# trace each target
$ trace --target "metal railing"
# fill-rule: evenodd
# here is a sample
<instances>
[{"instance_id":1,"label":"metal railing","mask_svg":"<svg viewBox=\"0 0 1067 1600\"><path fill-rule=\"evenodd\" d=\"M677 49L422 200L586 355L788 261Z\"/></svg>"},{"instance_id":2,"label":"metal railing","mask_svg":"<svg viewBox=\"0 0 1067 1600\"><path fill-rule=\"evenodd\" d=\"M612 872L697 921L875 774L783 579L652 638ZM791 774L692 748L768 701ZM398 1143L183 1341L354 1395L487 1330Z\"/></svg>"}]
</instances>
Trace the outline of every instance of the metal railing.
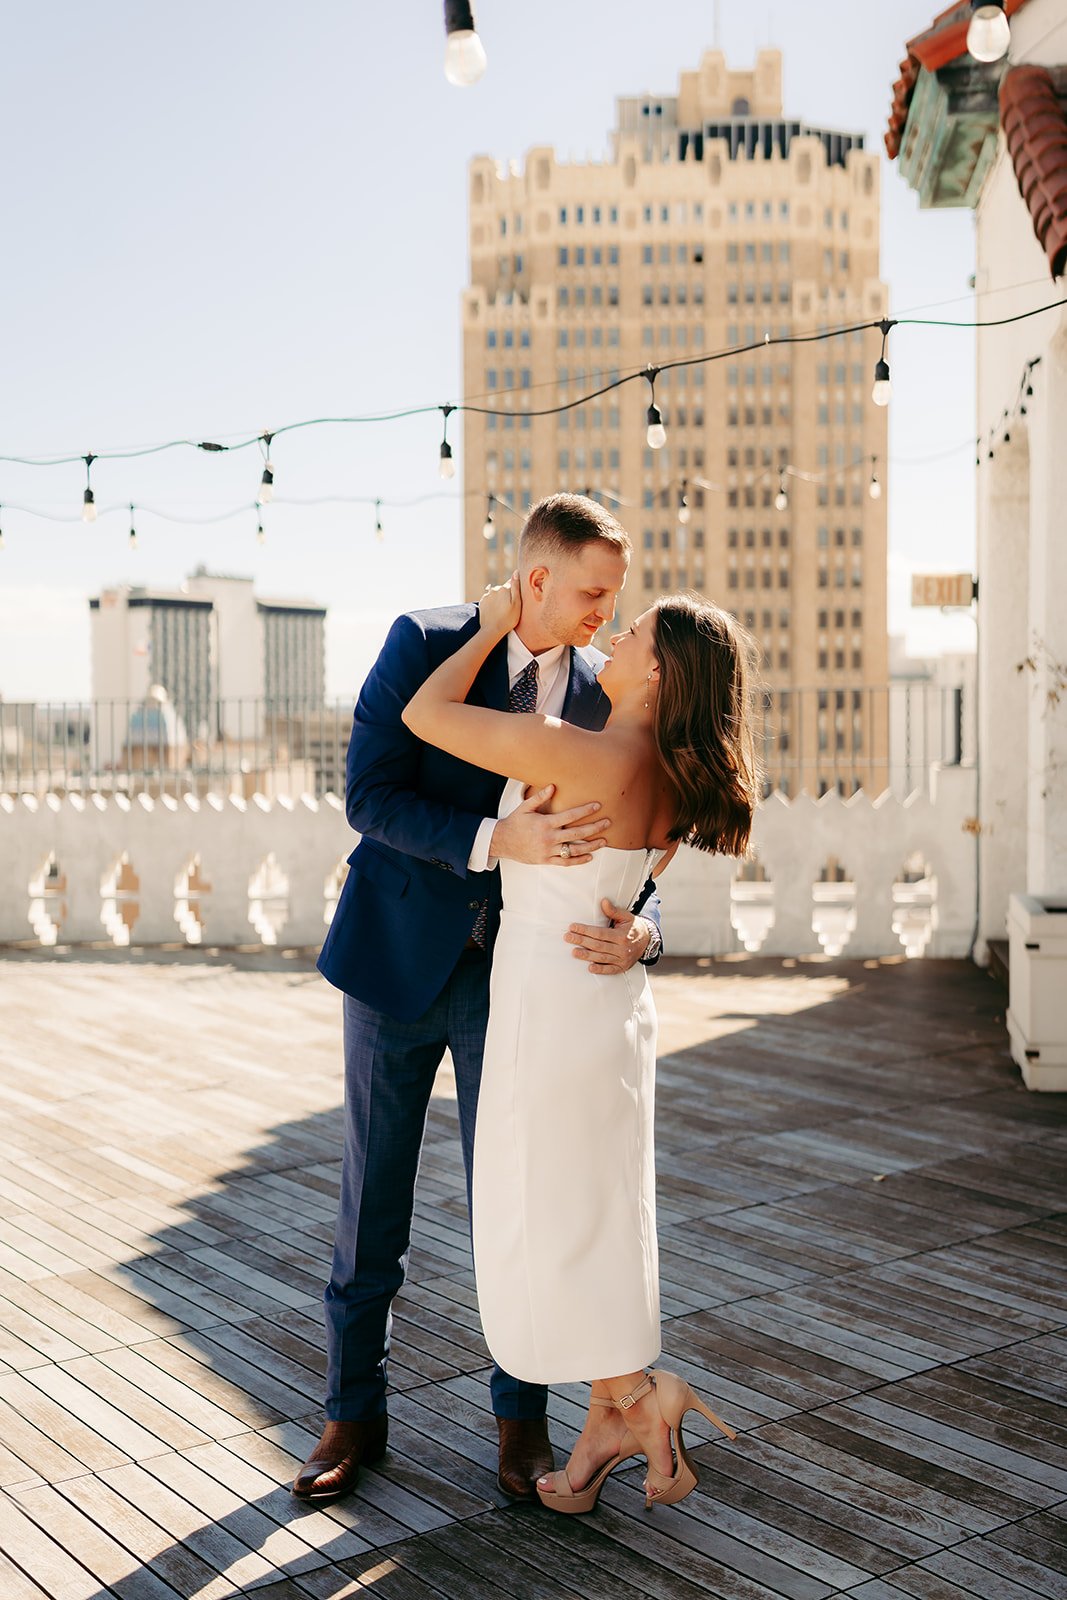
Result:
<instances>
[{"instance_id":1,"label":"metal railing","mask_svg":"<svg viewBox=\"0 0 1067 1600\"><path fill-rule=\"evenodd\" d=\"M230 699L190 705L149 699L37 704L0 702L0 793L11 795L196 796L219 794L285 796L343 794L352 702L310 704L294 700ZM973 754L972 707L962 690L920 682L867 687L766 689L761 700L759 737L768 791L851 794L861 787L877 794L888 788L902 797L922 785L933 762L956 765Z\"/></svg>"},{"instance_id":2,"label":"metal railing","mask_svg":"<svg viewBox=\"0 0 1067 1600\"><path fill-rule=\"evenodd\" d=\"M110 700L29 705L0 702L0 794L203 796L210 794L321 795L344 792L345 763L352 722L352 702L329 704L291 700L231 699L194 704L149 699L145 701Z\"/></svg>"}]
</instances>

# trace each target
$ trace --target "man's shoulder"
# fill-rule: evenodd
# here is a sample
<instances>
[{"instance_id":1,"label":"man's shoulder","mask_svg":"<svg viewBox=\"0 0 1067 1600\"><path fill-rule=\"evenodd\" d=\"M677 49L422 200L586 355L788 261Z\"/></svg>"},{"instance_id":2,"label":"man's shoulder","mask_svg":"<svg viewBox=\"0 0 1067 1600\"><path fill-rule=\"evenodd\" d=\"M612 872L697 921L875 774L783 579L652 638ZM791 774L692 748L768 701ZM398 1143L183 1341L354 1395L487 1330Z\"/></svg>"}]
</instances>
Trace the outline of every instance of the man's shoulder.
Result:
<instances>
[{"instance_id":1,"label":"man's shoulder","mask_svg":"<svg viewBox=\"0 0 1067 1600\"><path fill-rule=\"evenodd\" d=\"M453 605L413 610L405 613L399 621L413 623L425 634L459 632L466 628L477 615L477 606L472 603L459 603Z\"/></svg>"}]
</instances>

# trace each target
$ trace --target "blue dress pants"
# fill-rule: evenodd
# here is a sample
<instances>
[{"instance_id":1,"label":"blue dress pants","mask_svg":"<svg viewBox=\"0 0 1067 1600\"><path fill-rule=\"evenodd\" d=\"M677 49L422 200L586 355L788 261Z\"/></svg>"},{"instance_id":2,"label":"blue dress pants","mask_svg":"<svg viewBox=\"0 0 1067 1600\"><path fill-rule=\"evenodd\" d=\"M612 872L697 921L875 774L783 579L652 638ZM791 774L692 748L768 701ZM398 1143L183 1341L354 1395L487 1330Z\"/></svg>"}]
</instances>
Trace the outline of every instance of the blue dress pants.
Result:
<instances>
[{"instance_id":1,"label":"blue dress pants","mask_svg":"<svg viewBox=\"0 0 1067 1600\"><path fill-rule=\"evenodd\" d=\"M469 1210L475 1119L489 1004L488 960L482 951L464 951L445 989L427 1012L415 1022L402 1022L344 995L345 1115L344 1153L331 1278L325 1292L328 1367L325 1413L331 1420L366 1420L385 1412L392 1301L406 1277L416 1179L433 1079L447 1047L453 1055ZM496 1416L527 1419L544 1416L547 1392L543 1386L524 1384L494 1367L491 1379L492 1404Z\"/></svg>"}]
</instances>

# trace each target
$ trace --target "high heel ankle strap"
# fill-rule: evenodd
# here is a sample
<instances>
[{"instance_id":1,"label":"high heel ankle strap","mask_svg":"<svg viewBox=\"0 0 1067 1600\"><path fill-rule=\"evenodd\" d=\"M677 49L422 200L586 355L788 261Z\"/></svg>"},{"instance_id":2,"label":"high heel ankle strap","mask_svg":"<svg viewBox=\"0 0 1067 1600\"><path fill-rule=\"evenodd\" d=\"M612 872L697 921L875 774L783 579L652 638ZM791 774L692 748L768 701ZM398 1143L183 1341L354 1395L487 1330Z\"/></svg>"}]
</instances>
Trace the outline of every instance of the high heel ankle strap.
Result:
<instances>
[{"instance_id":1,"label":"high heel ankle strap","mask_svg":"<svg viewBox=\"0 0 1067 1600\"><path fill-rule=\"evenodd\" d=\"M640 1401L646 1395L655 1390L655 1380L653 1376L647 1374L643 1381L632 1391L616 1400L609 1402L621 1411L626 1412Z\"/></svg>"}]
</instances>

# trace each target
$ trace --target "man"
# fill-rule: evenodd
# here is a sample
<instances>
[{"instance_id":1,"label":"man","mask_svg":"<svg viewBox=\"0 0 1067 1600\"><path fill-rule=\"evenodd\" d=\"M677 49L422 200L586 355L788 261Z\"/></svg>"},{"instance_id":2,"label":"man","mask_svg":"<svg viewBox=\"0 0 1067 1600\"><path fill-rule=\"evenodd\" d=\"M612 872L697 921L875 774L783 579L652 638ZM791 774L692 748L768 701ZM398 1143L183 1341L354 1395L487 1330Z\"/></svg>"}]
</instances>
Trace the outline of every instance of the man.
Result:
<instances>
[{"instance_id":1,"label":"man","mask_svg":"<svg viewBox=\"0 0 1067 1600\"><path fill-rule=\"evenodd\" d=\"M331 1281L325 1292L328 1362L325 1429L293 1486L295 1496L322 1504L353 1489L361 1464L378 1460L387 1446L386 1371L392 1301L404 1279L420 1150L434 1075L447 1047L452 1053L469 1202L474 1123L488 1009L489 961L499 917L498 859L571 866L591 860L611 824L596 801L553 816L540 812L552 789L533 795L506 819L495 818L504 780L421 743L401 722L403 707L432 670L478 629L477 606L461 605L399 617L358 698L347 764L346 810L360 838L318 966L344 994L345 1142ZM627 533L599 504L576 495L555 495L532 509L518 551L524 603L519 625L487 659L469 699L500 709L558 715L589 729L603 727L610 706L595 681L589 643L614 613L632 549ZM493 1369L490 1389L499 1434L499 1487L513 1499L532 1498L535 1479L553 1466L545 1419L546 1391ZM595 973L624 973L639 959L651 964L660 954L657 902L650 882L636 905L651 897L650 919L604 903L612 927L579 927L564 934Z\"/></svg>"}]
</instances>

